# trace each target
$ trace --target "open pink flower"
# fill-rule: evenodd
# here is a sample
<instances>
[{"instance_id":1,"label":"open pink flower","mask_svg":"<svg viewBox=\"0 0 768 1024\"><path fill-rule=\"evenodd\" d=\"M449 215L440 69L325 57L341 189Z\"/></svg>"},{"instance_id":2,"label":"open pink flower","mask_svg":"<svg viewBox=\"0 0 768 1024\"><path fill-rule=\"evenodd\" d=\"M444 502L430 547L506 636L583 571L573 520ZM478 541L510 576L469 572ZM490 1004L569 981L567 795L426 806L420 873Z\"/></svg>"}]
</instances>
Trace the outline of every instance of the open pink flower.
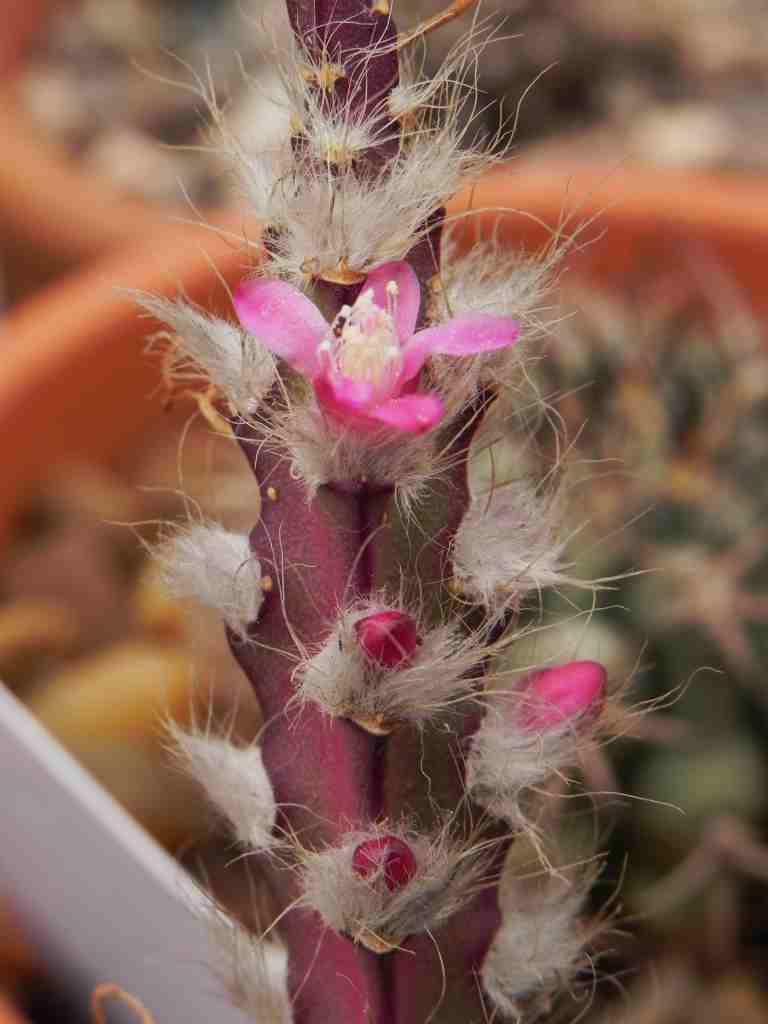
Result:
<instances>
[{"instance_id":1,"label":"open pink flower","mask_svg":"<svg viewBox=\"0 0 768 1024\"><path fill-rule=\"evenodd\" d=\"M243 283L235 295L235 307L242 324L278 356L312 381L317 398L326 413L342 424L358 429L387 428L416 435L432 429L442 418L445 406L437 393L416 391L416 379L427 358L436 354L464 356L512 346L519 336L519 325L512 319L479 313L460 315L442 324L414 333L420 305L420 287L414 271L404 260L384 264L370 274L353 306L342 306L334 322L329 325L314 303L298 290L284 281L259 279Z\"/></svg>"}]
</instances>

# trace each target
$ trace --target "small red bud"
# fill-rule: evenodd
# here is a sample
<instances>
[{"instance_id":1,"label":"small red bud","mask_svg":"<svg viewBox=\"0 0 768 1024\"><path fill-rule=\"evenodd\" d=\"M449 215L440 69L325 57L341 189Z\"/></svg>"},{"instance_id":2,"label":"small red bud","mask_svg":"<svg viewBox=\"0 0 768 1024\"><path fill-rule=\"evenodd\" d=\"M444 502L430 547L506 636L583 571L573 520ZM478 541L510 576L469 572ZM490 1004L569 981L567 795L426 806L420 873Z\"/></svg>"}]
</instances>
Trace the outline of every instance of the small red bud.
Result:
<instances>
[{"instance_id":1,"label":"small red bud","mask_svg":"<svg viewBox=\"0 0 768 1024\"><path fill-rule=\"evenodd\" d=\"M357 621L354 626L357 639L366 656L384 668L404 667L410 662L420 641L415 620L405 612L391 610L374 613Z\"/></svg>"},{"instance_id":2,"label":"small red bud","mask_svg":"<svg viewBox=\"0 0 768 1024\"><path fill-rule=\"evenodd\" d=\"M525 703L520 712L520 723L527 730L547 730L575 720L588 713L591 720L599 714L602 707L607 681L606 671L602 665L593 661L577 661L532 673L524 680L521 691L525 698Z\"/></svg>"},{"instance_id":3,"label":"small red bud","mask_svg":"<svg viewBox=\"0 0 768 1024\"><path fill-rule=\"evenodd\" d=\"M390 892L403 888L413 877L417 870L417 863L413 852L405 842L393 835L387 835L363 841L354 852L352 862L353 871L360 877L366 878L381 870L385 883Z\"/></svg>"}]
</instances>

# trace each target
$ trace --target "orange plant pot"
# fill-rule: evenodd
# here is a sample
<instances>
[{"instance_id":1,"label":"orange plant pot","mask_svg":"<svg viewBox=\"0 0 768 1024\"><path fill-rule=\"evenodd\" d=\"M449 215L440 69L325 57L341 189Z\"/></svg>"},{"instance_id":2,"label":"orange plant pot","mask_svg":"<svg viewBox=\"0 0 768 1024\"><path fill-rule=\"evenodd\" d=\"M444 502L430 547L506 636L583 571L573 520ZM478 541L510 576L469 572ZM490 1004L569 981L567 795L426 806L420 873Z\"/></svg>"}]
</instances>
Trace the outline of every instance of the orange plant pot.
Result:
<instances>
[{"instance_id":1,"label":"orange plant pot","mask_svg":"<svg viewBox=\"0 0 768 1024\"><path fill-rule=\"evenodd\" d=\"M1 340L4 370L0 380L0 434L4 439L0 493L0 538L23 494L60 459L86 455L101 459L138 440L159 413L158 367L143 355L143 340L152 329L118 288L135 288L170 296L180 289L206 307L227 305L226 284L235 284L247 270L246 250L224 237L202 229L173 227L142 208L134 222L136 234L93 247L90 263L19 305L5 320ZM508 245L534 251L546 245L565 219L564 234L587 222L565 264L572 278L596 281L615 289L626 286L635 271L661 273L697 263L715 268L741 289L758 313L768 312L768 294L762 281L768 254L768 205L765 186L759 181L626 168L613 174L600 167L567 168L521 163L493 176L451 205L450 215L472 212L459 222L466 241L495 229ZM242 218L236 213L216 218L225 229L242 230ZM104 201L104 218L109 216L109 201ZM73 231L77 220L68 213Z\"/></svg>"},{"instance_id":2,"label":"orange plant pot","mask_svg":"<svg viewBox=\"0 0 768 1024\"><path fill-rule=\"evenodd\" d=\"M0 1024L27 1024L27 1018L22 1016L20 1012L14 1007L12 1003L7 1000L0 994Z\"/></svg>"}]
</instances>

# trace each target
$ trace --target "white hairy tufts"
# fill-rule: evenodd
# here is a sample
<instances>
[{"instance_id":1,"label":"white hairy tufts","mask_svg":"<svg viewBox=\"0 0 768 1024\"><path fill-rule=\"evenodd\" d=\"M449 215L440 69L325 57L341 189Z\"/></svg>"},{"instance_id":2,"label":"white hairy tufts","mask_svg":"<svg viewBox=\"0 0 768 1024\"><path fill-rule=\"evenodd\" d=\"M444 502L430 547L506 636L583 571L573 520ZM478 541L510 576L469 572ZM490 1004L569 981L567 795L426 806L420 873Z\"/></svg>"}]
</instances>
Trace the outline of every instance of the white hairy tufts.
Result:
<instances>
[{"instance_id":1,"label":"white hairy tufts","mask_svg":"<svg viewBox=\"0 0 768 1024\"><path fill-rule=\"evenodd\" d=\"M483 987L497 1013L516 1022L535 1019L549 1008L549 1001L556 991L567 985L586 960L584 949L587 937L586 930L578 918L588 889L585 883L569 883L562 879L551 879L544 884L532 886L530 880L517 882L503 903L502 923L492 943L481 969Z\"/></svg>"},{"instance_id":2,"label":"white hairy tufts","mask_svg":"<svg viewBox=\"0 0 768 1024\"><path fill-rule=\"evenodd\" d=\"M577 582L564 574L561 561L566 542L559 534L558 494L537 489L526 480L516 480L472 496L469 508L456 533L453 550L453 563L456 582L463 591L486 606L493 614L509 610L518 611L527 594L567 582Z\"/></svg>"},{"instance_id":3,"label":"white hairy tufts","mask_svg":"<svg viewBox=\"0 0 768 1024\"><path fill-rule=\"evenodd\" d=\"M520 720L526 704L524 693L513 690L489 694L487 711L480 726L473 737L466 763L466 785L471 798L495 817L506 821L514 828L535 828L527 814L526 800L534 789L541 787L554 773L559 773L578 762L579 753L589 741L582 724L578 730L569 722L545 729L525 727Z\"/></svg>"},{"instance_id":4,"label":"white hairy tufts","mask_svg":"<svg viewBox=\"0 0 768 1024\"><path fill-rule=\"evenodd\" d=\"M361 177L352 166L343 167L333 176L318 173L316 164L308 160L297 167L293 157L289 183L279 182L260 200L252 186L247 192L259 215L275 225L279 232L272 255L272 272L278 276L302 282L310 275L334 274L342 265L364 274L385 262L404 258L424 232L424 224L443 202L478 174L478 158L460 149L454 136L444 133L416 136L374 177Z\"/></svg>"},{"instance_id":5,"label":"white hairy tufts","mask_svg":"<svg viewBox=\"0 0 768 1024\"><path fill-rule=\"evenodd\" d=\"M202 732L187 732L172 723L170 729L179 759L188 773L200 783L213 807L228 821L238 842L254 850L264 850L274 844L273 833L276 815L276 805L271 783L263 764L260 747L256 744L239 747L227 739Z\"/></svg>"},{"instance_id":6,"label":"white hairy tufts","mask_svg":"<svg viewBox=\"0 0 768 1024\"><path fill-rule=\"evenodd\" d=\"M234 324L207 314L180 299L170 300L142 293L133 293L139 305L154 317L167 325L180 352L173 369L173 375L178 381L193 376L193 367L199 367L236 410L244 414L254 413L273 384L276 376L276 362L268 349Z\"/></svg>"},{"instance_id":7,"label":"white hairy tufts","mask_svg":"<svg viewBox=\"0 0 768 1024\"><path fill-rule=\"evenodd\" d=\"M393 435L391 430L384 429L379 433L362 433L353 427L346 427L326 418L311 395L307 395L303 402L297 401L275 414L265 435L267 443L277 451L290 453L293 473L305 482L309 500L323 484L367 481L370 487L394 487L399 505L406 511L413 508L423 496L429 483L442 468L434 432L423 435Z\"/></svg>"},{"instance_id":8,"label":"white hairy tufts","mask_svg":"<svg viewBox=\"0 0 768 1024\"><path fill-rule=\"evenodd\" d=\"M234 533L214 524L199 524L179 531L157 549L155 553L160 565L164 581L172 594L180 598L190 598L219 611L229 627L240 637L246 636L249 625L257 619L263 601L262 578L260 563L251 552L247 534Z\"/></svg>"},{"instance_id":9,"label":"white hairy tufts","mask_svg":"<svg viewBox=\"0 0 768 1024\"><path fill-rule=\"evenodd\" d=\"M445 831L429 839L407 829L390 827L385 821L374 830L348 833L342 845L317 852L304 852L303 886L305 902L319 913L328 926L369 947L393 948L399 945L410 935L437 927L456 912L479 891L488 867L488 846L474 850L451 839ZM407 844L415 856L417 867L416 874L400 890L390 891L378 875L362 877L353 871L353 854L361 842L391 834Z\"/></svg>"},{"instance_id":10,"label":"white hairy tufts","mask_svg":"<svg viewBox=\"0 0 768 1024\"><path fill-rule=\"evenodd\" d=\"M303 286L313 276L337 273L341 267L364 274L387 261L403 258L423 234L426 221L448 198L476 179L500 156L468 145L466 136L472 119L465 106L477 103L475 89L457 85L457 68L468 61L456 53L436 84L420 88L415 81L395 96L398 111L388 109L387 99L363 106L352 102L348 108L330 116L314 84L329 72L327 67L312 67L310 55L295 44L278 46L271 59L283 82L283 96L274 98L285 105L291 122L304 141L297 146L288 138L283 145L263 147L244 142L233 133L207 82L199 80L196 87L209 107L216 130L216 146L231 163L254 216L274 227L270 273ZM376 171L356 166L369 147L395 143L395 154ZM400 124L392 119L394 112L403 119Z\"/></svg>"},{"instance_id":11,"label":"white hairy tufts","mask_svg":"<svg viewBox=\"0 0 768 1024\"><path fill-rule=\"evenodd\" d=\"M436 287L431 311L435 320L442 320L468 313L483 313L514 318L520 322L522 339L542 336L548 331L556 309L551 297L560 262L569 242L554 240L541 256L532 256L515 250L495 237L474 242L471 246L461 245L455 229L446 231L443 239L439 283Z\"/></svg>"},{"instance_id":12,"label":"white hairy tufts","mask_svg":"<svg viewBox=\"0 0 768 1024\"><path fill-rule=\"evenodd\" d=\"M248 931L220 908L210 903L197 913L208 933L211 955L211 970L229 996L233 1004L261 1024L293 1024L294 1018L287 987L288 959L285 949L274 941L267 942Z\"/></svg>"},{"instance_id":13,"label":"white hairy tufts","mask_svg":"<svg viewBox=\"0 0 768 1024\"><path fill-rule=\"evenodd\" d=\"M439 625L431 629L420 629L421 641L411 661L403 667L385 668L373 664L365 657L356 638L354 627L357 621L376 612L393 610L410 612L410 610L373 597L340 613L334 629L320 650L304 664L297 674L300 696L306 700L312 700L331 716L344 716L393 726L405 722L417 725L425 723L460 694L468 692L474 683L471 674L483 659L484 653L476 637L465 637L456 625ZM414 620L419 621L419 614L413 613Z\"/></svg>"}]
</instances>

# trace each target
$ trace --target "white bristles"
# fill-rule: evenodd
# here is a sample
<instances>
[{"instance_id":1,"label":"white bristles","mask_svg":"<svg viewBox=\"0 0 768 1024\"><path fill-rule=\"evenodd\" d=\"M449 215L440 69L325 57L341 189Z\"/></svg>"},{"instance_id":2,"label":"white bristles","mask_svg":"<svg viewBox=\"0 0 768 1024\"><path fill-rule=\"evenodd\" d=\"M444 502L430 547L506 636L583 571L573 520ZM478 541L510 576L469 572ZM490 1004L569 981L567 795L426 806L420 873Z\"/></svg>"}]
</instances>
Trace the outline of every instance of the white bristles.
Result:
<instances>
[{"instance_id":1,"label":"white bristles","mask_svg":"<svg viewBox=\"0 0 768 1024\"><path fill-rule=\"evenodd\" d=\"M228 626L241 637L247 633L248 626L257 620L263 599L261 565L251 552L247 535L228 531L219 526L200 524L178 532L157 549L156 553L166 585L173 595L180 598L192 598L220 612Z\"/></svg>"},{"instance_id":2,"label":"white bristles","mask_svg":"<svg viewBox=\"0 0 768 1024\"><path fill-rule=\"evenodd\" d=\"M325 644L297 673L301 697L316 702L330 716L343 716L393 726L405 722L419 725L431 719L460 693L465 693L472 687L471 671L477 668L484 656L473 638L464 637L456 625L441 625L423 632L423 637L411 661L403 667L385 668L373 664L365 657L355 636L354 625L358 620L380 611L391 610L393 606L373 598L340 614L335 627Z\"/></svg>"},{"instance_id":3,"label":"white bristles","mask_svg":"<svg viewBox=\"0 0 768 1024\"><path fill-rule=\"evenodd\" d=\"M375 177L362 178L351 169L341 169L337 175L319 174L315 164L308 161L302 168L292 160L291 177L270 188L260 213L280 230L272 254L272 274L301 282L309 275L335 274L342 265L363 274L388 261L403 258L422 234L426 220L443 202L478 172L479 158L460 150L454 137L446 132L435 135L417 136ZM249 179L257 180L249 168Z\"/></svg>"},{"instance_id":4,"label":"white bristles","mask_svg":"<svg viewBox=\"0 0 768 1024\"><path fill-rule=\"evenodd\" d=\"M188 773L200 783L213 807L228 821L238 842L253 850L268 849L273 843L273 832L276 815L276 804L271 784L263 764L260 747L256 744L242 747L236 746L227 739L202 732L186 732L172 723L169 728L180 759Z\"/></svg>"},{"instance_id":5,"label":"white bristles","mask_svg":"<svg viewBox=\"0 0 768 1024\"><path fill-rule=\"evenodd\" d=\"M536 1019L541 1011L547 1008L549 1000L555 990L566 985L584 961L585 930L577 919L585 898L586 885L551 879L546 885L527 885L529 893L520 899L505 901L502 924L493 941L482 967L481 976L484 989L498 1014L519 1023L527 1019Z\"/></svg>"},{"instance_id":6,"label":"white bristles","mask_svg":"<svg viewBox=\"0 0 768 1024\"><path fill-rule=\"evenodd\" d=\"M269 223L275 232L270 252L270 274L304 285L313 276L334 275L343 267L363 274L388 261L404 258L421 236L428 218L452 195L475 179L499 158L493 154L465 146L466 120L462 97L473 95L472 90L456 85L456 68L467 63L467 56L453 55L442 76L420 89L414 81L394 97L399 117L408 114L409 126L396 126L386 100L366 107L358 103L330 116L314 84L333 68L313 67L307 53L295 46L281 46L272 56L284 85L284 101L296 130L300 132L307 145L295 146L287 139L282 146L246 146L233 133L206 82L197 82L203 99L208 103L218 136L218 146L232 163L254 216ZM385 142L397 142L397 152L375 173L354 167L358 156Z\"/></svg>"},{"instance_id":7,"label":"white bristles","mask_svg":"<svg viewBox=\"0 0 768 1024\"><path fill-rule=\"evenodd\" d=\"M473 495L469 509L456 533L453 552L455 580L465 592L482 603L492 612L498 613L507 608L518 610L527 594L566 582L574 582L562 572L561 557L566 543L560 536L556 494L541 493L525 481L518 480L495 488L489 493Z\"/></svg>"},{"instance_id":8,"label":"white bristles","mask_svg":"<svg viewBox=\"0 0 768 1024\"><path fill-rule=\"evenodd\" d=\"M210 904L205 908L196 910L207 930L212 956L211 970L226 991L234 1005L241 1009L259 1024L292 1024L294 1017L287 989L287 954L283 947L273 941L268 943L248 931L217 906Z\"/></svg>"},{"instance_id":9,"label":"white bristles","mask_svg":"<svg viewBox=\"0 0 768 1024\"><path fill-rule=\"evenodd\" d=\"M472 740L466 764L466 783L469 796L496 818L505 820L514 828L532 828L522 801L532 788L541 786L551 775L573 765L578 759L578 751L584 747L586 739L567 723L545 730L522 726L519 714L524 704L524 696L513 691L490 696L488 710Z\"/></svg>"},{"instance_id":10,"label":"white bristles","mask_svg":"<svg viewBox=\"0 0 768 1024\"><path fill-rule=\"evenodd\" d=\"M254 412L273 384L276 373L276 364L273 356L266 348L235 325L202 312L180 299L170 300L137 292L134 296L141 307L153 316L169 326L183 355L200 367L236 410L246 414ZM181 378L185 370L183 359L177 361L176 370Z\"/></svg>"},{"instance_id":11,"label":"white bristles","mask_svg":"<svg viewBox=\"0 0 768 1024\"><path fill-rule=\"evenodd\" d=\"M384 822L374 831L349 833L341 846L304 854L303 883L306 902L321 915L324 922L334 930L348 934L353 940L380 951L396 946L410 935L437 927L476 894L487 867L486 851L475 851L453 843L444 832L429 840L406 829L390 828ZM405 842L415 856L416 872L402 888L390 892L378 874L363 878L353 870L353 854L361 843L385 835L393 835Z\"/></svg>"},{"instance_id":12,"label":"white bristles","mask_svg":"<svg viewBox=\"0 0 768 1024\"><path fill-rule=\"evenodd\" d=\"M437 453L434 432L423 435L401 435L393 439L391 431L382 430L379 435L337 426L322 414L315 400L307 399L304 405L297 402L274 416L268 442L276 450L290 452L293 473L305 482L309 499L324 485L332 481L365 479L371 487L397 485L397 501L405 511L415 506L423 495L429 481L440 472L441 466Z\"/></svg>"},{"instance_id":13,"label":"white bristles","mask_svg":"<svg viewBox=\"0 0 768 1024\"><path fill-rule=\"evenodd\" d=\"M546 333L553 309L548 299L566 243L559 246L553 244L543 256L535 257L513 250L496 238L476 242L469 247L460 245L456 240L456 232L448 230L443 240L440 278L432 309L434 318L440 320L467 313L479 312L518 319L521 325L523 339Z\"/></svg>"}]
</instances>

